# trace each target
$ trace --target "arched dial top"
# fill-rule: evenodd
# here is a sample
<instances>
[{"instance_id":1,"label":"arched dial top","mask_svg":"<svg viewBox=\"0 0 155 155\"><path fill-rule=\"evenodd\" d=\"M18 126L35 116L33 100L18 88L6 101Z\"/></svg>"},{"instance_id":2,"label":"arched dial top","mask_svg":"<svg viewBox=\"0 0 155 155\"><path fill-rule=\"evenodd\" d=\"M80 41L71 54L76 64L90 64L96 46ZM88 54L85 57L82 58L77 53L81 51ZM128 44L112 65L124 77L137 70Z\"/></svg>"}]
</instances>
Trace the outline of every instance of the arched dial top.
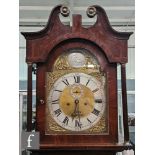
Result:
<instances>
[{"instance_id":1,"label":"arched dial top","mask_svg":"<svg viewBox=\"0 0 155 155\"><path fill-rule=\"evenodd\" d=\"M55 83L53 87L50 91L47 102L48 102L49 109L52 117L57 122L59 126L68 130L75 131L82 131L90 128L96 124L101 118L104 113L106 102L104 91L103 89L104 87L99 80L87 74L83 73L69 73L59 78Z\"/></svg>"}]
</instances>

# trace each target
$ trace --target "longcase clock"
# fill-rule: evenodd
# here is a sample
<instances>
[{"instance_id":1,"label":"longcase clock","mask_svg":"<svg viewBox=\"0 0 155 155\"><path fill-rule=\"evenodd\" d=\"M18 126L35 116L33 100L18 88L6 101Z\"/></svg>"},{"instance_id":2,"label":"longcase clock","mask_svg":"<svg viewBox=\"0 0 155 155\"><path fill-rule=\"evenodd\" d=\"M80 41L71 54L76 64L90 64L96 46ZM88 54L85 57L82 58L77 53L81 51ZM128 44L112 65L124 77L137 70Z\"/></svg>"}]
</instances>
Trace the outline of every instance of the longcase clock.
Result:
<instances>
[{"instance_id":1,"label":"longcase clock","mask_svg":"<svg viewBox=\"0 0 155 155\"><path fill-rule=\"evenodd\" d=\"M87 14L89 18L93 18L96 14L97 18L96 24L88 28L84 28L81 23L81 15L75 14L72 17L73 26L64 25L59 18L59 14L65 16L69 16L69 8L61 5L54 8L50 15L47 25L44 29L38 32L22 32L22 33L26 39L26 61L28 65L28 100L27 131L31 131L32 127L32 76L33 64L37 64L36 77L36 131L40 131L40 150L32 151L33 154L51 155L52 151L69 150L84 150L95 150L100 152L104 155L114 155L118 152L130 148L129 141L129 136L127 114L126 79L125 74L125 64L127 61L127 41L132 33L124 32L118 32L112 29L110 25L104 9L98 6L92 6L87 9ZM117 91L117 63L121 64L122 86L123 115L124 135L124 143L118 143L118 114Z\"/></svg>"}]
</instances>

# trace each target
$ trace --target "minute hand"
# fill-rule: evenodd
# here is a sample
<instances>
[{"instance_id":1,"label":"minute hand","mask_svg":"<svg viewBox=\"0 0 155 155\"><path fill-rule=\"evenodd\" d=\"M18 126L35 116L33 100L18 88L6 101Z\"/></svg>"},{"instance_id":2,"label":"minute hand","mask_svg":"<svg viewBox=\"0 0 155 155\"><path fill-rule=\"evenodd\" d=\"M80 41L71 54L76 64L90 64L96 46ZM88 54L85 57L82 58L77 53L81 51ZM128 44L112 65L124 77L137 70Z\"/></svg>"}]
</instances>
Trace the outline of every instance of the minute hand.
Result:
<instances>
[{"instance_id":1,"label":"minute hand","mask_svg":"<svg viewBox=\"0 0 155 155\"><path fill-rule=\"evenodd\" d=\"M79 103L77 106L78 111L77 109L77 112L79 120L80 123L80 116L79 107Z\"/></svg>"}]
</instances>

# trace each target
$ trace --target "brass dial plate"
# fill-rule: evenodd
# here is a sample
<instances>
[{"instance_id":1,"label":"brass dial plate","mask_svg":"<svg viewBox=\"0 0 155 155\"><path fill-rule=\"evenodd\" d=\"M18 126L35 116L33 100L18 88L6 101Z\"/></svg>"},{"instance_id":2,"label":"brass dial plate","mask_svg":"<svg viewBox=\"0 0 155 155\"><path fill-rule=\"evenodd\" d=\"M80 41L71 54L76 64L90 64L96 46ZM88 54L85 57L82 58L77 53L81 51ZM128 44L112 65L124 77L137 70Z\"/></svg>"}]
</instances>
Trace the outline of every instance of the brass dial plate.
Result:
<instances>
[{"instance_id":1,"label":"brass dial plate","mask_svg":"<svg viewBox=\"0 0 155 155\"><path fill-rule=\"evenodd\" d=\"M87 87L82 84L80 84L80 88L79 89L79 85L74 84L72 85L67 87L67 85L60 94L60 102L59 100L60 107L59 107L55 109L51 112L50 107L49 109L47 105L46 108L47 113L46 124L46 134L55 134L53 133L60 134L75 134L79 133L86 134L107 134L108 130L107 122L106 109L106 94L105 96L104 94L104 99L102 99L103 102L105 107L100 111L102 111L99 117L96 117L96 119L93 123L88 126L83 128L83 129L65 128L65 127L62 122L66 116L70 119L78 119L78 115L77 114L74 118L72 114L75 108L74 101L75 103L75 98L74 94L76 91L82 95L78 95L79 99L79 105L81 113L80 117L83 118L87 119L87 117L94 109L94 105L98 103L94 103L95 98L94 94L91 89ZM53 73L47 73L48 82L47 86L51 86L47 89L47 93L49 97L51 90L56 89L58 88L56 87L55 86L57 79L58 81L58 76L60 79L64 79L64 76L69 75L64 73L66 72L57 72ZM95 73L91 72L89 74L85 74L89 77L97 79L104 82L102 83L105 84L105 78L98 73L94 72ZM62 113L64 113L65 114L63 118L60 118L60 123L56 122L55 118L57 118L58 117L54 115L54 110L58 110L56 109L61 109ZM72 75L83 74L80 72L76 72L76 73L73 71ZM87 101L89 96L89 105L85 105L85 101ZM103 89L103 93L105 94L105 89ZM51 103L48 100L47 98L47 103ZM67 103L70 103L69 108ZM51 87L52 82L53 83L53 87ZM95 88L94 91L98 91ZM105 86L102 87L105 88Z\"/></svg>"},{"instance_id":2,"label":"brass dial plate","mask_svg":"<svg viewBox=\"0 0 155 155\"><path fill-rule=\"evenodd\" d=\"M101 74L98 63L93 56L86 53L82 53L85 57L85 65L82 67L76 67L72 66L68 61L68 56L70 52L64 54L60 56L55 62L54 68L51 72L47 72L46 77L46 128L45 130L46 134L104 134L108 134L108 124L107 120L108 120L106 100L106 79L102 72ZM86 80L84 84L82 81L84 80L83 75L86 76L87 82L91 79L94 79L91 81L97 81L99 86L97 88L93 87L89 88L86 84ZM82 77L80 82L74 81L74 76L79 75ZM95 93L99 93L100 91L100 96L97 101ZM63 83L62 81L66 82L67 79L69 83L69 85L64 84L64 88L62 85ZM59 95L53 94L56 88ZM100 107L96 105L99 104L94 102L100 102ZM54 106L52 106L52 101L54 101ZM72 75L68 79L68 75ZM57 83L61 82L61 86ZM61 90L58 88L62 88ZM82 121L82 125L80 124Z\"/></svg>"}]
</instances>

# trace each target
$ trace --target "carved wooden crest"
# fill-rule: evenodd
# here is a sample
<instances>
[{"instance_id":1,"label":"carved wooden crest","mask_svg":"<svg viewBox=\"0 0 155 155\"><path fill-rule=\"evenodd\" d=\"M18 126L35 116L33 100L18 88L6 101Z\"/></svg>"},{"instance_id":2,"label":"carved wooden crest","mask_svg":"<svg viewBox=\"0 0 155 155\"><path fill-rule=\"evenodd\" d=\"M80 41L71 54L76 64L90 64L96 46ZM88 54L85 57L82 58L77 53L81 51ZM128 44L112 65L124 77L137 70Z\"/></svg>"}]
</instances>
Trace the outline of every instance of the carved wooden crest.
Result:
<instances>
[{"instance_id":1,"label":"carved wooden crest","mask_svg":"<svg viewBox=\"0 0 155 155\"><path fill-rule=\"evenodd\" d=\"M116 31L111 27L105 11L104 9L99 6L93 6L89 7L87 11L87 15L90 17L94 16L90 14L92 10L92 12L94 11L97 16L97 20L95 24L91 27L85 29L82 25L82 19L81 15L73 15L73 23L72 27L64 25L61 22L59 18L59 14L62 13L62 7L64 7L60 5L60 6L55 7L51 13L47 24L45 28L42 30L38 32L22 32L22 33L25 37L27 41L27 54L26 61L29 62L45 62L51 50L57 46L58 46L64 42L73 40L78 39L82 41L84 41L95 44L102 50L108 59L109 62L114 63L112 62L126 63L127 61L127 41L132 33L124 32L118 32ZM68 13L64 15L68 16L70 14Z\"/></svg>"}]
</instances>

